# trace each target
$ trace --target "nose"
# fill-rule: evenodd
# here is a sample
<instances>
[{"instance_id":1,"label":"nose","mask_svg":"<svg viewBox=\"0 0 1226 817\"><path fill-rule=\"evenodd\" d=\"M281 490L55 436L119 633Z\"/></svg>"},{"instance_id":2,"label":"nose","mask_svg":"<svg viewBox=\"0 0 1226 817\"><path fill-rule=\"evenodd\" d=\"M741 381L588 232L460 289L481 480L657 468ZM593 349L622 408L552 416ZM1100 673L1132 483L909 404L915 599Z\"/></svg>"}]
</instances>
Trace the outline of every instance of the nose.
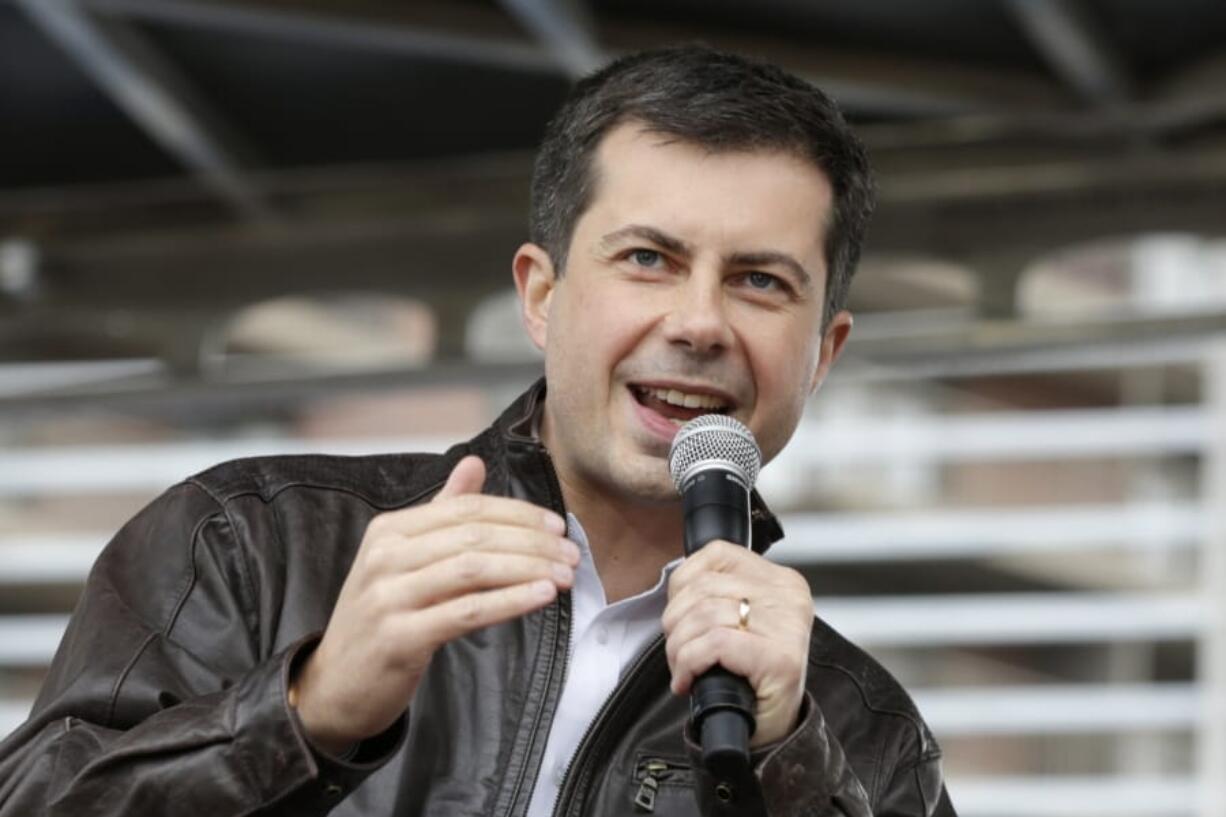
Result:
<instances>
[{"instance_id":1,"label":"nose","mask_svg":"<svg viewBox=\"0 0 1226 817\"><path fill-rule=\"evenodd\" d=\"M717 355L728 349L733 341L733 335L726 311L722 281L718 280L719 276L702 276L692 272L684 285L676 288L672 294L674 301L664 324L665 337L669 342L686 348L690 353L705 357Z\"/></svg>"}]
</instances>

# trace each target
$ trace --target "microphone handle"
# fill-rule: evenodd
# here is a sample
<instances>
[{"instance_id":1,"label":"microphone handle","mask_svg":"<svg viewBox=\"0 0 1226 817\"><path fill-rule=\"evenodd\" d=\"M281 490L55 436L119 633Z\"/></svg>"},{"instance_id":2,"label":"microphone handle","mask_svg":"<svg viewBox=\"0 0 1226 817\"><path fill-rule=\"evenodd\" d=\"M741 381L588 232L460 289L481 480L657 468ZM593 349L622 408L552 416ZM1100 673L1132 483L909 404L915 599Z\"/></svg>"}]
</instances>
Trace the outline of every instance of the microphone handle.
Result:
<instances>
[{"instance_id":1,"label":"microphone handle","mask_svg":"<svg viewBox=\"0 0 1226 817\"><path fill-rule=\"evenodd\" d=\"M691 716L700 737L703 766L718 779L744 779L750 768L749 740L756 726L756 696L747 680L717 665L696 679L691 692ZM683 491L685 551L689 556L711 541L718 539L745 546L750 544L750 512L748 487L731 472L721 469L713 469L696 474Z\"/></svg>"}]
</instances>

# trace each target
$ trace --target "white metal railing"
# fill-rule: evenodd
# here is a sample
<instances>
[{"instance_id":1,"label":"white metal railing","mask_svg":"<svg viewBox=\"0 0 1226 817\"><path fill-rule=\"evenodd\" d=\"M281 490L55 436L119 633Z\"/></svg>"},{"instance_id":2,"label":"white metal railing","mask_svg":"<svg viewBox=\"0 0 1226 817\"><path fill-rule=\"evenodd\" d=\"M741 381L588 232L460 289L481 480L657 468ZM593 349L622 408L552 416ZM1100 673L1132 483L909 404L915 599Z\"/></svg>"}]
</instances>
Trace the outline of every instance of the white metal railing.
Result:
<instances>
[{"instance_id":1,"label":"white metal railing","mask_svg":"<svg viewBox=\"0 0 1226 817\"><path fill-rule=\"evenodd\" d=\"M1167 594L1063 593L865 597L823 597L814 599L817 614L852 641L871 646L910 647L948 645L1100 642L1197 638L1203 628L1206 606L1200 598Z\"/></svg>"},{"instance_id":2,"label":"white metal railing","mask_svg":"<svg viewBox=\"0 0 1226 817\"><path fill-rule=\"evenodd\" d=\"M1209 518L1196 504L1184 502L1136 502L1126 505L946 509L909 512L790 514L781 519L787 537L772 548L771 557L790 564L945 558L976 558L1021 553L1079 550L1089 546L1108 546L1113 549L1160 550L1195 546L1208 534Z\"/></svg>"},{"instance_id":3,"label":"white metal railing","mask_svg":"<svg viewBox=\"0 0 1226 817\"><path fill-rule=\"evenodd\" d=\"M68 616L55 614L26 614L0 617L0 666L41 666L49 663L68 623Z\"/></svg>"},{"instance_id":4,"label":"white metal railing","mask_svg":"<svg viewBox=\"0 0 1226 817\"><path fill-rule=\"evenodd\" d=\"M26 719L33 705L33 701L6 701L0 703L0 740L2 740L20 726Z\"/></svg>"},{"instance_id":5,"label":"white metal railing","mask_svg":"<svg viewBox=\"0 0 1226 817\"><path fill-rule=\"evenodd\" d=\"M65 584L84 581L90 568L107 541L107 534L86 534L37 534L0 536L0 586L11 585Z\"/></svg>"},{"instance_id":6,"label":"white metal railing","mask_svg":"<svg viewBox=\"0 0 1226 817\"><path fill-rule=\"evenodd\" d=\"M854 463L911 463L917 461L939 461L943 462L1063 460L1090 457L1128 457L1199 453L1209 440L1208 416L1200 407L1178 406L990 413L982 415L913 415L887 419L856 421L840 418L802 424L780 458L802 457L814 465L833 466Z\"/></svg>"},{"instance_id":7,"label":"white metal railing","mask_svg":"<svg viewBox=\"0 0 1226 817\"><path fill-rule=\"evenodd\" d=\"M61 446L8 450L0 460L0 495L115 493L120 492L145 492L152 495L189 476L227 460L256 456L318 453L354 455L400 451L442 452L458 441L456 436L419 436L400 438L377 438L350 440L316 440L293 438L252 438L222 441L195 440L171 443L115 446Z\"/></svg>"},{"instance_id":8,"label":"white metal railing","mask_svg":"<svg viewBox=\"0 0 1226 817\"><path fill-rule=\"evenodd\" d=\"M1202 706L1201 692L1195 684L1181 683L1142 684L1092 684L1088 683L1021 686L952 687L930 690L912 690L913 697L931 728L943 737L954 735L1120 733L1137 730L1188 730L1197 728Z\"/></svg>"},{"instance_id":9,"label":"white metal railing","mask_svg":"<svg viewBox=\"0 0 1226 817\"><path fill-rule=\"evenodd\" d=\"M1166 777L1064 777L1053 775L1030 777L954 778L947 783L960 817L1081 817L1107 815L1114 817L1185 817L1196 812L1198 801L1198 782L1190 776Z\"/></svg>"}]
</instances>

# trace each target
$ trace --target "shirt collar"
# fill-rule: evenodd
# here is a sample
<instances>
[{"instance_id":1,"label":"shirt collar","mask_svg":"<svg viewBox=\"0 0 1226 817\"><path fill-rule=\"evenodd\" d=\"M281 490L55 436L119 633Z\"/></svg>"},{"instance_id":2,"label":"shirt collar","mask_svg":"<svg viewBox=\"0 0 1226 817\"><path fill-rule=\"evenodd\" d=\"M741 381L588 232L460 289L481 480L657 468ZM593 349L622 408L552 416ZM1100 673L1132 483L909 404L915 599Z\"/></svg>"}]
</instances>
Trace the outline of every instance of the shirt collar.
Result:
<instances>
[{"instance_id":1,"label":"shirt collar","mask_svg":"<svg viewBox=\"0 0 1226 817\"><path fill-rule=\"evenodd\" d=\"M677 557L667 563L662 567L658 581L652 588L617 602L613 606L633 606L649 600L667 599L667 585L670 574L683 562L683 557ZM594 560L587 535L578 519L573 513L567 512L566 516L567 526L567 537L576 543L581 551L581 559L587 560L592 567L592 574L599 583L599 575L594 567ZM603 590L603 583L599 584L602 599L607 599Z\"/></svg>"}]
</instances>

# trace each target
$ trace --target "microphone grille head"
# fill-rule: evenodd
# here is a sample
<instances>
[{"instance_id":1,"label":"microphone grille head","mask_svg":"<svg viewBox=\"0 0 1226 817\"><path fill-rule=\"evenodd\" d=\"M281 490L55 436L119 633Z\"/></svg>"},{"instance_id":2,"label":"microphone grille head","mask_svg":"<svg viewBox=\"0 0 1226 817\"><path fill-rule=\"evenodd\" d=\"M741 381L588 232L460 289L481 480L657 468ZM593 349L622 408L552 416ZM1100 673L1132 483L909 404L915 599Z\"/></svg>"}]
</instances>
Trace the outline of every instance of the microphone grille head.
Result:
<instances>
[{"instance_id":1,"label":"microphone grille head","mask_svg":"<svg viewBox=\"0 0 1226 817\"><path fill-rule=\"evenodd\" d=\"M730 467L742 476L750 489L756 481L761 465L761 453L751 431L744 424L729 416L717 414L706 414L687 422L672 440L669 459L671 475L679 493L692 474L711 467Z\"/></svg>"}]
</instances>

